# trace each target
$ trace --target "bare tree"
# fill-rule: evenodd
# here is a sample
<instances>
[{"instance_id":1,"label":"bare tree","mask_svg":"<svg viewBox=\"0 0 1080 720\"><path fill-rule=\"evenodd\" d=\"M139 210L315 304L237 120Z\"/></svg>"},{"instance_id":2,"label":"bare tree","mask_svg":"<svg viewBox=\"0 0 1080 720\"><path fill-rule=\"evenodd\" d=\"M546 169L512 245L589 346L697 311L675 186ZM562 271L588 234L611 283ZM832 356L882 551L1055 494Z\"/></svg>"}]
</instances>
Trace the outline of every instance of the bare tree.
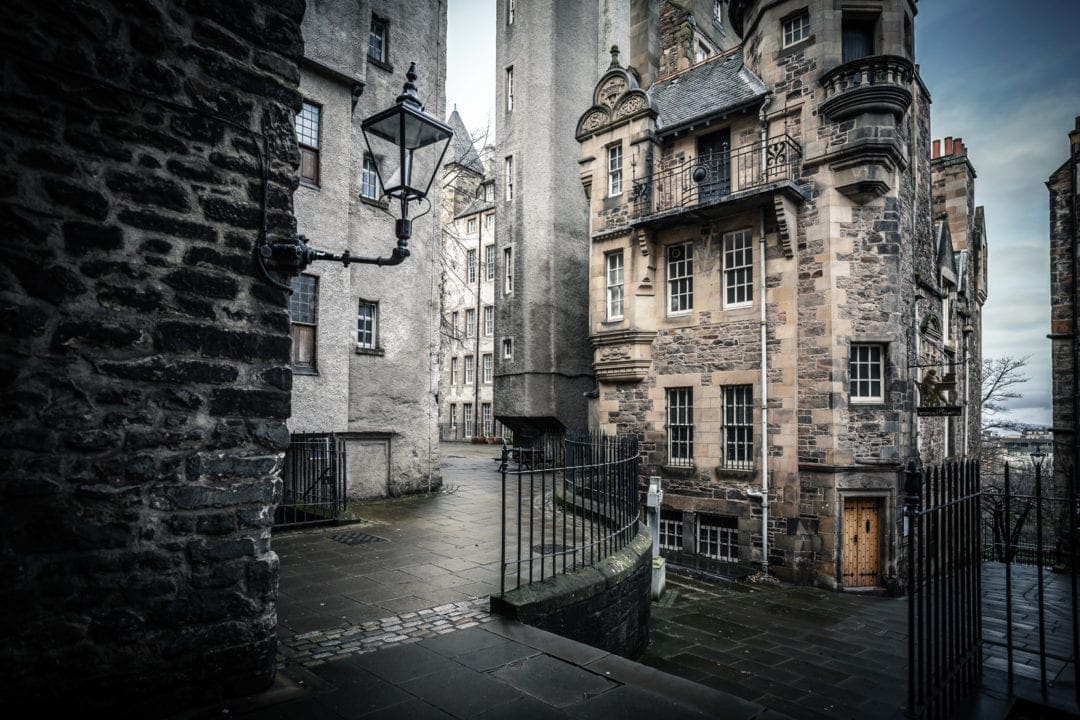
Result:
<instances>
[{"instance_id":1,"label":"bare tree","mask_svg":"<svg viewBox=\"0 0 1080 720\"><path fill-rule=\"evenodd\" d=\"M983 359L980 380L982 411L982 427L983 431L992 429L1015 430L1023 429L1026 425L1008 419L1008 401L1022 399L1023 395L1018 388L1029 381L1029 376L1025 370L1030 359L1030 354L1021 357L1009 356Z\"/></svg>"}]
</instances>

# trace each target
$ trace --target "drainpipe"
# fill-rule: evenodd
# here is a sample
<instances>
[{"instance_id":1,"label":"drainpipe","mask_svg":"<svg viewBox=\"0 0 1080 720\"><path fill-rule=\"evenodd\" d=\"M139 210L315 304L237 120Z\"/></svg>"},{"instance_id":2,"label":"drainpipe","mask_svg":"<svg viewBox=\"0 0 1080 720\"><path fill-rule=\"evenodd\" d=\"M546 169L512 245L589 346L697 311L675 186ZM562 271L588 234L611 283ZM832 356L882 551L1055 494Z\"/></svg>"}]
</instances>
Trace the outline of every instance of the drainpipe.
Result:
<instances>
[{"instance_id":1,"label":"drainpipe","mask_svg":"<svg viewBox=\"0 0 1080 720\"><path fill-rule=\"evenodd\" d=\"M476 271L477 275L476 282L476 291L474 372L474 437L481 431L480 392L483 373L481 351L481 338L480 334L481 328L482 300L481 291L483 279L482 267L483 251L483 236L484 212L482 209L478 217L478 237Z\"/></svg>"}]
</instances>

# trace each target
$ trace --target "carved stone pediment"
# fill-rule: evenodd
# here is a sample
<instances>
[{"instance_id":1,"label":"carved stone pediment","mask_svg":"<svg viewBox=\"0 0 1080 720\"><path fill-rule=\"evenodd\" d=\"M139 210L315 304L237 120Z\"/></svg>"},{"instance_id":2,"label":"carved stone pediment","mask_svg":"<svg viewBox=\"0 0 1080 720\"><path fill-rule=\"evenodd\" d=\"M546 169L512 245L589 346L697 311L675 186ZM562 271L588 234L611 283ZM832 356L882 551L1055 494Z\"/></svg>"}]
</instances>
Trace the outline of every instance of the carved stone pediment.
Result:
<instances>
[{"instance_id":1,"label":"carved stone pediment","mask_svg":"<svg viewBox=\"0 0 1080 720\"><path fill-rule=\"evenodd\" d=\"M614 124L651 113L655 117L655 110L651 105L647 94L639 88L636 78L628 69L618 66L618 50L613 48L613 64L594 87L593 104L579 119L575 135L579 141Z\"/></svg>"},{"instance_id":2,"label":"carved stone pediment","mask_svg":"<svg viewBox=\"0 0 1080 720\"><path fill-rule=\"evenodd\" d=\"M602 382L639 382L646 377L652 362L652 342L656 332L650 331L620 330L593 335L590 339L594 349L594 368L598 379Z\"/></svg>"}]
</instances>

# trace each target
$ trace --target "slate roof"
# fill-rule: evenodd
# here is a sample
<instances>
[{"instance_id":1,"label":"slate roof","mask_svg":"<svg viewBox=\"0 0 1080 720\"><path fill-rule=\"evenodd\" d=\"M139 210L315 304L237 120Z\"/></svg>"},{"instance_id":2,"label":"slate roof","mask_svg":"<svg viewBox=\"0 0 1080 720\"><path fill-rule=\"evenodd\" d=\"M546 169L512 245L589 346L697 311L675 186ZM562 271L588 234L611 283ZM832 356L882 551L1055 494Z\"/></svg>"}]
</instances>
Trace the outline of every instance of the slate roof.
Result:
<instances>
[{"instance_id":1,"label":"slate roof","mask_svg":"<svg viewBox=\"0 0 1080 720\"><path fill-rule=\"evenodd\" d=\"M495 207L495 202L484 200L482 197L474 200L458 214L454 217L457 219L478 213L485 210L494 209Z\"/></svg>"},{"instance_id":2,"label":"slate roof","mask_svg":"<svg viewBox=\"0 0 1080 720\"><path fill-rule=\"evenodd\" d=\"M762 98L768 91L766 85L743 64L743 53L741 47L733 51L713 58L674 76L654 83L647 92L657 113L657 130L662 133L704 118L722 113L754 102Z\"/></svg>"},{"instance_id":3,"label":"slate roof","mask_svg":"<svg viewBox=\"0 0 1080 720\"><path fill-rule=\"evenodd\" d=\"M485 170L478 154L475 149L473 141L459 113L455 108L448 118L447 123L455 133L447 150L446 163L456 163L467 169L483 175Z\"/></svg>"}]
</instances>

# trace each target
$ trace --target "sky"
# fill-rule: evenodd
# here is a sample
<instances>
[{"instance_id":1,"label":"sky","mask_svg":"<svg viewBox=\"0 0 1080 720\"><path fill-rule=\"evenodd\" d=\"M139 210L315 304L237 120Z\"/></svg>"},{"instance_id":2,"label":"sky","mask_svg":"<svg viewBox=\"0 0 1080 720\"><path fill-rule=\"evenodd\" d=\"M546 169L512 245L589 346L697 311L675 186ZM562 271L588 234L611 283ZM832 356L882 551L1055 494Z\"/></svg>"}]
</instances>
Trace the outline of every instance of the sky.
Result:
<instances>
[{"instance_id":1,"label":"sky","mask_svg":"<svg viewBox=\"0 0 1080 720\"><path fill-rule=\"evenodd\" d=\"M933 138L962 137L977 175L975 204L985 206L989 255L989 299L984 308L984 358L1031 355L1027 370L1031 380L1020 388L1024 398L1010 402L1010 420L1040 425L1050 425L1049 257L1048 194L1044 182L1068 158L1068 132L1080 112L1080 0L920 0L916 20L916 58L933 100L931 111ZM494 131L495 49L495 0L449 0L447 101L448 112L456 105L467 127L475 136Z\"/></svg>"}]
</instances>

